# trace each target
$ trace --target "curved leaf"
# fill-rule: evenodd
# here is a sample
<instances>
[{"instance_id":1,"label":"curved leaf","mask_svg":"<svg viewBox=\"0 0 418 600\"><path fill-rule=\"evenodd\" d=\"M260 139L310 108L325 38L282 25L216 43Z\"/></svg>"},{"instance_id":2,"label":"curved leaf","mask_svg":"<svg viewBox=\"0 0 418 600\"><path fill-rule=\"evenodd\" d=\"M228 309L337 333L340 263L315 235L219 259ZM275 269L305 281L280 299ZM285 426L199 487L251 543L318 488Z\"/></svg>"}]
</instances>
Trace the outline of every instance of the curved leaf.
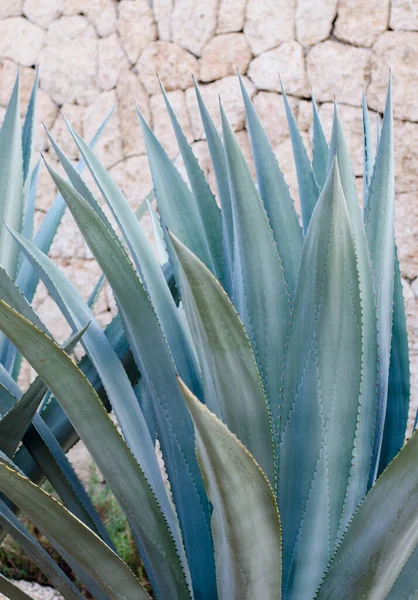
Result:
<instances>
[{"instance_id":1,"label":"curved leaf","mask_svg":"<svg viewBox=\"0 0 418 600\"><path fill-rule=\"evenodd\" d=\"M19 588L12 583L7 579L0 573L0 593L5 595L5 597L11 600L33 600L31 596L28 595Z\"/></svg>"},{"instance_id":2,"label":"curved leaf","mask_svg":"<svg viewBox=\"0 0 418 600\"><path fill-rule=\"evenodd\" d=\"M230 600L234 598L263 598L263 600L281 600L281 531L280 518L274 493L264 474L251 455L225 425L192 395L185 385L179 382L195 426L196 444L199 461L204 476L207 492L213 507L211 526L213 534L217 572L218 592L219 600Z\"/></svg>"},{"instance_id":3,"label":"curved leaf","mask_svg":"<svg viewBox=\"0 0 418 600\"><path fill-rule=\"evenodd\" d=\"M318 111L316 101L312 92L313 129L312 142L312 166L316 182L322 190L326 180L329 150Z\"/></svg>"},{"instance_id":4,"label":"curved leaf","mask_svg":"<svg viewBox=\"0 0 418 600\"><path fill-rule=\"evenodd\" d=\"M271 483L274 484L274 471L273 444L270 417L261 381L248 337L236 311L224 290L205 266L180 242L174 236L170 236L182 268L181 280L185 312L196 347L202 371L206 403L210 410L217 415L251 452L263 469Z\"/></svg>"}]
</instances>

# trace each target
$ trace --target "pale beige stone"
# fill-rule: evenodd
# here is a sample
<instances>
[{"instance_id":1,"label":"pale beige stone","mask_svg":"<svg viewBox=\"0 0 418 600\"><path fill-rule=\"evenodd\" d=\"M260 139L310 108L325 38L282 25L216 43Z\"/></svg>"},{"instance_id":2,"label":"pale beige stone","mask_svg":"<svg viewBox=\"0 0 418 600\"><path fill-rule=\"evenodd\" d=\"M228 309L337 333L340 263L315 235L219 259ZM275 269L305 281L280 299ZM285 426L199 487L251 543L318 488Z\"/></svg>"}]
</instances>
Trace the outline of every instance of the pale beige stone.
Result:
<instances>
[{"instance_id":1,"label":"pale beige stone","mask_svg":"<svg viewBox=\"0 0 418 600\"><path fill-rule=\"evenodd\" d=\"M220 0L218 12L217 33L223 33L238 32L242 30L244 24L246 4L246 0Z\"/></svg>"},{"instance_id":2,"label":"pale beige stone","mask_svg":"<svg viewBox=\"0 0 418 600\"><path fill-rule=\"evenodd\" d=\"M52 588L39 585L35 583L23 581L13 581L11 582L27 594L30 594L30 597L34 600L64 600L62 596L58 592ZM6 596L0 594L0 599L3 600L3 599L7 600Z\"/></svg>"},{"instance_id":3,"label":"pale beige stone","mask_svg":"<svg viewBox=\"0 0 418 600\"><path fill-rule=\"evenodd\" d=\"M47 143L46 139L47 137L43 125L50 130L58 116L58 107L42 89L39 89L37 95L37 118L35 134L35 150L42 151L46 148Z\"/></svg>"},{"instance_id":4,"label":"pale beige stone","mask_svg":"<svg viewBox=\"0 0 418 600\"><path fill-rule=\"evenodd\" d=\"M230 76L209 84L200 86L201 93L210 115L214 121L215 125L219 129L220 125L219 104L219 98L221 99L223 106L231 124L232 128L236 131L243 129L245 121L245 110L238 80L236 76ZM205 137L198 107L194 88L190 88L186 90L186 101L195 139L198 140ZM255 92L255 87L249 79L244 76L243 81L251 98Z\"/></svg>"},{"instance_id":5,"label":"pale beige stone","mask_svg":"<svg viewBox=\"0 0 418 600\"><path fill-rule=\"evenodd\" d=\"M173 0L154 0L153 5L154 16L157 26L158 35L158 39L162 41L171 41L171 18L173 7Z\"/></svg>"},{"instance_id":6,"label":"pale beige stone","mask_svg":"<svg viewBox=\"0 0 418 600\"><path fill-rule=\"evenodd\" d=\"M217 13L217 1L199 0L189 1L191 0L176 0L172 14L171 29L172 41L193 53L194 55L199 56L204 46L215 33Z\"/></svg>"},{"instance_id":7,"label":"pale beige stone","mask_svg":"<svg viewBox=\"0 0 418 600\"><path fill-rule=\"evenodd\" d=\"M94 26L101 37L108 36L116 30L116 20L117 16L116 9L117 4L116 4L115 0L64 0L64 5L63 14L68 16L81 15L85 15Z\"/></svg>"},{"instance_id":8,"label":"pale beige stone","mask_svg":"<svg viewBox=\"0 0 418 600\"><path fill-rule=\"evenodd\" d=\"M154 125L153 129L155 134L166 150L169 156L175 156L179 151L178 147L164 99L162 93L151 97L150 102L152 117L152 121ZM184 91L178 90L172 92L168 92L167 96L181 126L189 142L193 142L193 133L189 118L185 98Z\"/></svg>"},{"instance_id":9,"label":"pale beige stone","mask_svg":"<svg viewBox=\"0 0 418 600\"><path fill-rule=\"evenodd\" d=\"M289 133L283 100L282 96L277 93L260 91L254 97L253 101L257 112L274 149L284 138L288 137ZM295 114L298 102L294 97L289 97L289 102Z\"/></svg>"},{"instance_id":10,"label":"pale beige stone","mask_svg":"<svg viewBox=\"0 0 418 600\"><path fill-rule=\"evenodd\" d=\"M304 45L309 46L324 40L330 35L334 19L337 13L337 6L338 0L317 0L315 3L310 0L298 0L296 11L296 39Z\"/></svg>"},{"instance_id":11,"label":"pale beige stone","mask_svg":"<svg viewBox=\"0 0 418 600\"><path fill-rule=\"evenodd\" d=\"M295 12L296 4L295 0L276 0L273 2L270 0L248 0L245 19L244 32L254 55L257 55L278 45L283 42L292 40L295 36Z\"/></svg>"},{"instance_id":12,"label":"pale beige stone","mask_svg":"<svg viewBox=\"0 0 418 600\"><path fill-rule=\"evenodd\" d=\"M118 30L123 47L131 63L134 64L138 59L142 51L153 41L157 38L157 30L151 6L147 0L122 0L119 4L119 9Z\"/></svg>"},{"instance_id":13,"label":"pale beige stone","mask_svg":"<svg viewBox=\"0 0 418 600\"><path fill-rule=\"evenodd\" d=\"M128 200L132 208L136 209L152 188L152 180L147 157L145 156L133 156L122 161L110 169L110 173Z\"/></svg>"},{"instance_id":14,"label":"pale beige stone","mask_svg":"<svg viewBox=\"0 0 418 600\"><path fill-rule=\"evenodd\" d=\"M308 82L306 75L304 55L302 46L296 41L281 44L279 47L261 54L251 61L248 71L248 76L253 82L257 88L270 91L280 91L280 83L279 74L281 75L287 94L306 97L310 95Z\"/></svg>"},{"instance_id":15,"label":"pale beige stone","mask_svg":"<svg viewBox=\"0 0 418 600\"><path fill-rule=\"evenodd\" d=\"M355 176L363 176L363 139L362 112L361 108L344 105L339 105L339 111L346 137ZM319 109L319 113L326 137L329 141L330 140L334 108L333 103L323 103ZM373 114L370 114L370 121L372 138L376 140L376 121Z\"/></svg>"},{"instance_id":16,"label":"pale beige stone","mask_svg":"<svg viewBox=\"0 0 418 600\"><path fill-rule=\"evenodd\" d=\"M345 42L359 46L370 47L375 41L379 35L386 31L388 23L390 0L367 0L367 2L360 2L357 0L339 0L338 7L338 16L335 24L334 33L337 38Z\"/></svg>"},{"instance_id":17,"label":"pale beige stone","mask_svg":"<svg viewBox=\"0 0 418 600\"><path fill-rule=\"evenodd\" d=\"M11 59L0 59L0 106L7 106L15 83L18 72L18 67ZM35 77L35 71L33 68L20 66L19 71L21 106L21 115L25 112L27 103L28 103L32 89Z\"/></svg>"},{"instance_id":18,"label":"pale beige stone","mask_svg":"<svg viewBox=\"0 0 418 600\"><path fill-rule=\"evenodd\" d=\"M192 149L199 163L200 168L202 169L205 175L207 181L213 193L217 196L217 191L216 180L212 162L208 146L207 141L203 140L196 141L192 145ZM220 200L217 198L218 204Z\"/></svg>"},{"instance_id":19,"label":"pale beige stone","mask_svg":"<svg viewBox=\"0 0 418 600\"><path fill-rule=\"evenodd\" d=\"M95 148L95 153L107 168L123 158L122 145L120 134L118 112L115 111L106 126ZM93 136L111 110L116 106L117 100L115 89L101 93L93 104L86 109L83 118L83 133L86 140L90 140Z\"/></svg>"},{"instance_id":20,"label":"pale beige stone","mask_svg":"<svg viewBox=\"0 0 418 600\"><path fill-rule=\"evenodd\" d=\"M119 118L123 155L126 157L135 154L143 154L145 151L145 146L135 106L135 102L148 123L150 121L151 115L148 95L137 77L132 71L126 70L121 73L116 91L118 105L117 109Z\"/></svg>"},{"instance_id":21,"label":"pale beige stone","mask_svg":"<svg viewBox=\"0 0 418 600\"><path fill-rule=\"evenodd\" d=\"M235 74L237 69L241 74L245 74L249 63L252 57L250 49L244 35L240 33L229 33L231 34L219 35L212 39L204 48L199 62L200 66L200 81L205 82L210 82L220 78Z\"/></svg>"},{"instance_id":22,"label":"pale beige stone","mask_svg":"<svg viewBox=\"0 0 418 600\"><path fill-rule=\"evenodd\" d=\"M418 4L417 0L391 0L390 19L390 28L392 29L413 30L418 31Z\"/></svg>"},{"instance_id":23,"label":"pale beige stone","mask_svg":"<svg viewBox=\"0 0 418 600\"><path fill-rule=\"evenodd\" d=\"M317 102L332 101L335 94L338 101L354 105L361 105L361 87L367 83L370 66L371 50L356 48L330 40L313 47L309 52L307 58L307 65L308 79L314 90Z\"/></svg>"},{"instance_id":24,"label":"pale beige stone","mask_svg":"<svg viewBox=\"0 0 418 600\"><path fill-rule=\"evenodd\" d=\"M191 73L198 73L198 61L193 55L175 44L165 42L157 41L149 44L141 56L136 66L139 78L150 95L159 93L160 89L156 73L157 72L166 90L171 91L177 89L185 89L191 85Z\"/></svg>"},{"instance_id":25,"label":"pale beige stone","mask_svg":"<svg viewBox=\"0 0 418 600\"><path fill-rule=\"evenodd\" d=\"M0 19L4 19L9 17L20 16L22 9L22 0L5 0L0 3Z\"/></svg>"},{"instance_id":26,"label":"pale beige stone","mask_svg":"<svg viewBox=\"0 0 418 600\"><path fill-rule=\"evenodd\" d=\"M373 47L371 75L371 81L367 91L368 102L371 107L382 112L384 108L388 79L389 69L392 69L392 79L393 109L395 118L406 120L418 121L418 83L414 75L418 64L418 33L397 31L384 33L377 41Z\"/></svg>"},{"instance_id":27,"label":"pale beige stone","mask_svg":"<svg viewBox=\"0 0 418 600\"><path fill-rule=\"evenodd\" d=\"M78 158L79 154L77 147L70 133L63 117L60 115L55 121L51 129L51 134L55 141L70 160ZM80 105L68 104L64 104L61 108L61 113L73 128L83 137L83 119L86 108ZM45 206L41 206L45 211Z\"/></svg>"},{"instance_id":28,"label":"pale beige stone","mask_svg":"<svg viewBox=\"0 0 418 600\"><path fill-rule=\"evenodd\" d=\"M105 38L99 39L98 46L98 83L103 90L109 90L116 87L121 71L129 67L129 64L121 47L118 35L115 33Z\"/></svg>"},{"instance_id":29,"label":"pale beige stone","mask_svg":"<svg viewBox=\"0 0 418 600\"><path fill-rule=\"evenodd\" d=\"M296 171L294 161L292 145L289 136L279 143L275 150L279 165L283 173L298 212L300 215L300 204ZM311 140L309 134L306 132L301 132L301 136L309 156L311 157Z\"/></svg>"},{"instance_id":30,"label":"pale beige stone","mask_svg":"<svg viewBox=\"0 0 418 600\"><path fill-rule=\"evenodd\" d=\"M311 126L312 122L312 102L304 100L300 100L298 106L297 119L298 127L304 131L308 131Z\"/></svg>"},{"instance_id":31,"label":"pale beige stone","mask_svg":"<svg viewBox=\"0 0 418 600\"><path fill-rule=\"evenodd\" d=\"M45 46L41 53L40 60L42 65L41 84L43 88L57 104L72 103L89 104L98 93L97 76L97 38L94 28L85 17L79 16L62 17L51 24L46 37Z\"/></svg>"},{"instance_id":32,"label":"pale beige stone","mask_svg":"<svg viewBox=\"0 0 418 600\"><path fill-rule=\"evenodd\" d=\"M46 28L50 22L59 17L63 10L64 4L64 0L24 0L22 9L23 15L27 17L31 21L41 26L41 27Z\"/></svg>"},{"instance_id":33,"label":"pale beige stone","mask_svg":"<svg viewBox=\"0 0 418 600\"><path fill-rule=\"evenodd\" d=\"M397 239L399 240L398 249L401 268L403 275L409 279L415 279L418 275L418 205L416 192L397 194L395 206L395 224Z\"/></svg>"},{"instance_id":34,"label":"pale beige stone","mask_svg":"<svg viewBox=\"0 0 418 600\"><path fill-rule=\"evenodd\" d=\"M3 58L8 58L24 66L31 66L36 65L39 61L40 53L45 37L45 33L43 29L23 17L13 17L0 22L0 56Z\"/></svg>"},{"instance_id":35,"label":"pale beige stone","mask_svg":"<svg viewBox=\"0 0 418 600\"><path fill-rule=\"evenodd\" d=\"M418 189L418 124L395 120L394 125L395 166L395 184L397 192L414 192L415 194Z\"/></svg>"},{"instance_id":36,"label":"pale beige stone","mask_svg":"<svg viewBox=\"0 0 418 600\"><path fill-rule=\"evenodd\" d=\"M51 247L49 255L54 260L58 258L72 260L87 258L90 254L87 246L70 212L66 210Z\"/></svg>"},{"instance_id":37,"label":"pale beige stone","mask_svg":"<svg viewBox=\"0 0 418 600\"><path fill-rule=\"evenodd\" d=\"M45 166L41 164L39 175L36 198L35 229L36 231L44 217L44 213L48 210L57 194L57 191L52 179ZM58 163L55 154L49 151L45 153L45 157L48 162L54 169L58 168ZM63 172L58 169L61 173Z\"/></svg>"}]
</instances>

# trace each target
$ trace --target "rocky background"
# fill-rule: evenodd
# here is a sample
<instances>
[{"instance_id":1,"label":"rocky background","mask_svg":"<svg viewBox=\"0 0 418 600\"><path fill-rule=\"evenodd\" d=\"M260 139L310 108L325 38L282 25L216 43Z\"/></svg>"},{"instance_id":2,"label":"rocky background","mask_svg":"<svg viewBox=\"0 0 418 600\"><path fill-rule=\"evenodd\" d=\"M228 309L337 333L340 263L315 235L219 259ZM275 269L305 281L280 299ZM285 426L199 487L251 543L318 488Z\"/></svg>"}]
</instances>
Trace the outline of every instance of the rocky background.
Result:
<instances>
[{"instance_id":1,"label":"rocky background","mask_svg":"<svg viewBox=\"0 0 418 600\"><path fill-rule=\"evenodd\" d=\"M280 71L306 143L310 147L311 107L311 85L315 93L326 134L330 131L334 93L338 101L351 148L359 191L362 185L361 87L365 89L371 110L382 114L389 67L393 73L394 107L396 140L397 198L396 226L408 313L413 380L412 414L418 402L418 205L416 197L418 181L418 0L209 0L1 0L0 5L0 108L3 114L19 63L21 68L23 102L27 102L36 64L40 67L39 121L43 121L68 155L75 160L78 154L65 127L60 111L85 138L90 138L113 105L117 107L99 146L98 153L134 207L152 187L145 151L134 107L135 100L170 154L175 157L177 150L155 73L159 73L184 130L212 183L213 178L192 84L192 72L200 83L203 96L216 121L219 94L249 162L251 157L246 131L243 105L235 72L238 68L267 130L295 199L297 194L292 154L277 77ZM87 298L100 272L70 217L66 215L50 254ZM56 306L41 285L34 304L50 329L61 340L69 333ZM39 224L55 196L54 186L43 168L40 178L36 217ZM114 308L110 291L105 289L96 307L102 324L108 323ZM56 162L40 125L37 146L55 166ZM377 119L371 114L374 130ZM24 379L30 378L26 369Z\"/></svg>"}]
</instances>

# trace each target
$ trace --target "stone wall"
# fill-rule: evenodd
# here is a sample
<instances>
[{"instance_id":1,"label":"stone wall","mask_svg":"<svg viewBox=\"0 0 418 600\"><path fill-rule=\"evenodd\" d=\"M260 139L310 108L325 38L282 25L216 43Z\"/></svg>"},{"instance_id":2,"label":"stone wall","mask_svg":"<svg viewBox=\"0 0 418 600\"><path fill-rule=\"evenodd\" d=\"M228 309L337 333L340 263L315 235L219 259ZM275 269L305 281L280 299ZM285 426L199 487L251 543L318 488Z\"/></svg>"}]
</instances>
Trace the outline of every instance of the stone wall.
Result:
<instances>
[{"instance_id":1,"label":"stone wall","mask_svg":"<svg viewBox=\"0 0 418 600\"><path fill-rule=\"evenodd\" d=\"M238 67L269 134L290 187L296 197L294 168L277 75L281 73L306 144L310 145L311 109L311 85L315 92L326 133L330 131L333 97L335 92L351 147L359 191L362 184L361 86L365 88L371 109L382 113L389 68L393 71L394 109L396 138L397 200L396 226L405 286L410 335L413 379L413 405L418 404L418 305L418 200L418 0L167 0L1 0L0 5L0 104L3 113L18 63L21 67L23 100L27 101L35 65L40 63L39 119L43 121L70 157L76 159L78 154L66 131L60 110L83 136L89 138L112 106L117 107L97 152L135 207L152 185L134 107L135 100L171 155L177 152L155 73L159 74L193 148L213 181L192 85L191 72L199 80L204 98L217 121L218 93L247 156L251 160L243 109L234 68ZM50 254L60 267L69 275L87 298L99 271L71 220L67 214ZM61 339L67 333L58 311L41 286L36 298L36 306L47 324ZM44 169L41 173L36 218L40 223L54 196L54 189ZM108 322L114 304L110 292L105 290L96 308L102 323ZM37 145L55 166L55 160L40 126Z\"/></svg>"}]
</instances>

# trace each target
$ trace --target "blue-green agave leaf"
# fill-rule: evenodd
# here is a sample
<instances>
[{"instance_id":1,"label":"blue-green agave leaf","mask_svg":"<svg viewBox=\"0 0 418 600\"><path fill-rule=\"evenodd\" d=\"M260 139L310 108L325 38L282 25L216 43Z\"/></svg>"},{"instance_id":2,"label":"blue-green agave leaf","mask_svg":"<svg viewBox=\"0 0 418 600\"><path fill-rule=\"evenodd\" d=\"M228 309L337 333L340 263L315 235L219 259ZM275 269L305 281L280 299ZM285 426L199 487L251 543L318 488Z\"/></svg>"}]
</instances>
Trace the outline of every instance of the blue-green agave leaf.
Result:
<instances>
[{"instance_id":1,"label":"blue-green agave leaf","mask_svg":"<svg viewBox=\"0 0 418 600\"><path fill-rule=\"evenodd\" d=\"M357 194L350 156L339 113L337 104L334 102L334 113L331 138L328 168L330 169L336 156L338 164L343 192L351 222L358 259L359 281L363 306L362 316L363 330L363 378L361 402L356 440L356 453L353 459L353 466L350 489L347 498L344 526L358 504L365 496L371 476L371 460L376 418L378 367L378 347L377 332L376 299L374 289L370 256L360 205Z\"/></svg>"},{"instance_id":2,"label":"blue-green agave leaf","mask_svg":"<svg viewBox=\"0 0 418 600\"><path fill-rule=\"evenodd\" d=\"M391 341L392 333L392 318L394 294L395 248L394 219L394 202L395 198L394 175L393 124L391 86L389 81L385 110L378 152L376 158L368 195L368 200L364 217L372 262L377 302L379 361L378 398L370 484L372 484L378 468L380 458L387 404Z\"/></svg>"},{"instance_id":3,"label":"blue-green agave leaf","mask_svg":"<svg viewBox=\"0 0 418 600\"><path fill-rule=\"evenodd\" d=\"M160 85L172 125L187 174L190 185L201 220L210 251L213 264L213 273L220 283L223 284L224 278L223 243L222 240L222 222L221 211L216 202L215 197L208 184L205 176L194 154L180 125L163 87L160 80Z\"/></svg>"},{"instance_id":4,"label":"blue-green agave leaf","mask_svg":"<svg viewBox=\"0 0 418 600\"><path fill-rule=\"evenodd\" d=\"M368 192L372 177L375 158L375 151L372 136L366 96L363 89L362 96L362 113L363 135L363 210L366 210L368 199ZM379 130L380 128L380 122L379 124Z\"/></svg>"},{"instance_id":5,"label":"blue-green agave leaf","mask_svg":"<svg viewBox=\"0 0 418 600\"><path fill-rule=\"evenodd\" d=\"M270 482L274 485L274 463L272 433L268 407L258 370L248 337L236 311L227 294L203 263L172 235L170 236L181 266L181 282L185 313L195 342L203 377L206 404L211 411L217 415L240 440L256 459L263 469Z\"/></svg>"},{"instance_id":6,"label":"blue-green agave leaf","mask_svg":"<svg viewBox=\"0 0 418 600\"><path fill-rule=\"evenodd\" d=\"M23 166L23 179L25 182L30 172L34 143L34 139L36 120L37 95L39 84L39 68L36 68L35 77L28 105L22 130L22 144Z\"/></svg>"},{"instance_id":7,"label":"blue-green agave leaf","mask_svg":"<svg viewBox=\"0 0 418 600\"><path fill-rule=\"evenodd\" d=\"M145 600L150 597L127 566L117 555L80 521L76 518L52 497L7 465L0 463L0 489L18 505L34 522L41 529L58 542L69 554L75 558L108 595L110 599L125 600L129 596Z\"/></svg>"},{"instance_id":8,"label":"blue-green agave leaf","mask_svg":"<svg viewBox=\"0 0 418 600\"><path fill-rule=\"evenodd\" d=\"M157 421L157 431L181 527L195 593L199 597L212 599L215 583L212 546L209 527L209 510L202 480L190 440L192 425L177 384L175 367L158 320L148 295L127 256L115 241L114 236L105 226L96 213L84 199L57 173L48 167L52 177L63 195L80 230L113 290L131 349L153 400ZM195 551L197 546L200 550L198 557Z\"/></svg>"},{"instance_id":9,"label":"blue-green agave leaf","mask_svg":"<svg viewBox=\"0 0 418 600\"><path fill-rule=\"evenodd\" d=\"M5 577L0 573L0 593L10 600L33 600L33 598L24 592L18 587L11 582ZM74 598L74 595L71 597Z\"/></svg>"},{"instance_id":10,"label":"blue-green agave leaf","mask_svg":"<svg viewBox=\"0 0 418 600\"><path fill-rule=\"evenodd\" d=\"M303 242L303 233L295 207L294 203L266 133L257 114L250 97L240 76L240 83L246 111L247 123L250 135L253 156L257 174L258 189L266 210L281 259L284 270L284 275L289 291L290 298L293 298L295 289Z\"/></svg>"},{"instance_id":11,"label":"blue-green agave leaf","mask_svg":"<svg viewBox=\"0 0 418 600\"><path fill-rule=\"evenodd\" d=\"M33 236L34 224L35 206L37 187L41 162L40 158L37 162L30 175L30 180L26 202L26 205L23 223L22 234L24 237L31 240Z\"/></svg>"},{"instance_id":12,"label":"blue-green agave leaf","mask_svg":"<svg viewBox=\"0 0 418 600\"><path fill-rule=\"evenodd\" d=\"M312 213L320 193L320 188L316 180L312 166L308 156L297 124L286 95L282 82L281 87L286 114L293 151L298 183L302 215L302 221L305 234L306 234Z\"/></svg>"},{"instance_id":13,"label":"blue-green agave leaf","mask_svg":"<svg viewBox=\"0 0 418 600\"><path fill-rule=\"evenodd\" d=\"M28 531L5 503L4 501L0 500L0 524L4 529L19 545L28 557L35 562L35 563L47 577L49 581L53 584L56 590L62 594L69 600L81 600L81 595L66 575L58 566L48 553Z\"/></svg>"},{"instance_id":14,"label":"blue-green agave leaf","mask_svg":"<svg viewBox=\"0 0 418 600\"><path fill-rule=\"evenodd\" d=\"M158 214L151 205L148 201L148 211L150 216L154 239L158 257L159 258L160 266L168 262L169 258L166 247L163 230L161 224L161 220Z\"/></svg>"},{"instance_id":15,"label":"blue-green agave leaf","mask_svg":"<svg viewBox=\"0 0 418 600\"><path fill-rule=\"evenodd\" d=\"M104 198L112 211L131 252L137 269L145 288L149 294L172 354L179 373L198 397L203 398L199 371L196 359L188 341L187 335L178 316L177 308L157 259L145 233L121 191L112 178L88 146L76 132L68 125L71 133ZM52 139L51 140L55 150L74 187L93 208L97 212L108 229L110 227L98 204L84 183Z\"/></svg>"},{"instance_id":16,"label":"blue-green agave leaf","mask_svg":"<svg viewBox=\"0 0 418 600\"><path fill-rule=\"evenodd\" d=\"M222 422L192 395L185 385L180 382L181 388L194 422L198 460L204 476L207 492L213 508L211 523L213 535L217 573L218 595L219 600L228 600L242 598L262 598L266 600L280 600L282 571L281 566L281 525L275 495L267 479L261 469L246 448L228 429Z\"/></svg>"},{"instance_id":17,"label":"blue-green agave leaf","mask_svg":"<svg viewBox=\"0 0 418 600\"><path fill-rule=\"evenodd\" d=\"M314 94L312 92L312 113L313 117L312 132L312 166L316 182L322 190L326 180L329 151L328 144L323 129Z\"/></svg>"},{"instance_id":18,"label":"blue-green agave leaf","mask_svg":"<svg viewBox=\"0 0 418 600\"><path fill-rule=\"evenodd\" d=\"M387 406L380 459L379 470L379 475L397 454L404 444L407 425L410 397L410 370L406 318L401 275L396 246L395 247L395 264L394 295L391 350L390 358Z\"/></svg>"},{"instance_id":19,"label":"blue-green agave leaf","mask_svg":"<svg viewBox=\"0 0 418 600\"><path fill-rule=\"evenodd\" d=\"M0 326L46 383L70 419L128 518L131 527L142 544L142 549L150 568L148 574L151 580L156 582L155 590L165 598L188 598L188 588L175 543L156 499L141 469L107 414L99 398L85 377L67 355L49 338L6 304L0 300ZM23 505L23 495L15 490L14 484L22 488L29 486L26 482L3 469L0 486L1 490L37 523L30 511L34 508L34 488ZM52 536L79 562L75 551L85 551L82 543L70 547L72 535ZM55 518L40 509L45 504L41 501L39 515L45 514L51 527L60 527L60 514ZM87 569L88 561L80 563ZM63 184L71 189L63 179Z\"/></svg>"},{"instance_id":20,"label":"blue-green agave leaf","mask_svg":"<svg viewBox=\"0 0 418 600\"><path fill-rule=\"evenodd\" d=\"M0 132L0 153L2 157L0 164L0 264L8 273L13 280L15 276L18 262L18 249L7 232L5 224L20 232L22 229L24 208L22 139L21 135L20 114L19 74L18 74Z\"/></svg>"},{"instance_id":21,"label":"blue-green agave leaf","mask_svg":"<svg viewBox=\"0 0 418 600\"><path fill-rule=\"evenodd\" d=\"M412 574L410 567L416 565L418 541L418 514L416 509L418 500L418 471L415 466L418 450L418 434L414 433L412 437L380 477L370 491L354 516L331 563L317 595L317 600L331 600L337 597L342 600L351 600L355 598L402 600L412 599L417 583L417 569ZM413 577L409 582L406 578L408 573Z\"/></svg>"},{"instance_id":22,"label":"blue-green agave leaf","mask_svg":"<svg viewBox=\"0 0 418 600\"><path fill-rule=\"evenodd\" d=\"M194 78L193 78L197 99L199 109L207 141L216 180L219 199L221 205L222 225L223 252L224 256L224 288L231 297L232 294L233 264L233 250L234 246L232 208L225 157L222 141L204 102L202 96Z\"/></svg>"},{"instance_id":23,"label":"blue-green agave leaf","mask_svg":"<svg viewBox=\"0 0 418 600\"><path fill-rule=\"evenodd\" d=\"M324 572L339 536L340 522L346 510L345 503L350 484L361 392L363 353L362 303L359 279L358 258L350 219L345 200L336 159L335 159L312 216L304 246L292 314L284 373L281 405L281 440L279 454L278 500L283 526L283 591L289 599L312 598Z\"/></svg>"},{"instance_id":24,"label":"blue-green agave leaf","mask_svg":"<svg viewBox=\"0 0 418 600\"><path fill-rule=\"evenodd\" d=\"M261 375L268 402L272 420L273 432L275 439L278 427L278 414L280 390L281 386L280 375L283 365L286 337L290 315L290 302L282 265L268 217L236 138L222 108L221 109L223 136L233 211L235 250L234 281L233 302L248 333Z\"/></svg>"}]
</instances>

